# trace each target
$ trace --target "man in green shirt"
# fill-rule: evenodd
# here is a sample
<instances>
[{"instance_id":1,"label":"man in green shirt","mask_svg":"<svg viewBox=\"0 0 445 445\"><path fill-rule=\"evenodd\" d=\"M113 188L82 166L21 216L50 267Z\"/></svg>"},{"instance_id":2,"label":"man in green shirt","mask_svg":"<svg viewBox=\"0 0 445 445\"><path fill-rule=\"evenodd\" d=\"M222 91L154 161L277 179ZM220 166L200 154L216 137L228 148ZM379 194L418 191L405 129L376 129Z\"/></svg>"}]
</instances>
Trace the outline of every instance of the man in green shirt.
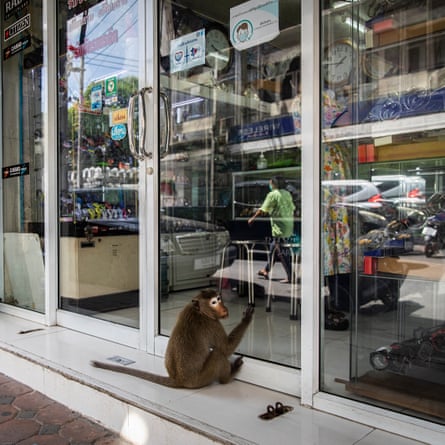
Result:
<instances>
[{"instance_id":1,"label":"man in green shirt","mask_svg":"<svg viewBox=\"0 0 445 445\"><path fill-rule=\"evenodd\" d=\"M270 191L267 195L262 205L248 221L249 225L253 224L254 220L261 215L269 215L271 224L272 234L272 241L270 247L270 253L269 257L270 261L266 264L265 268L260 270L258 274L267 279L269 278L269 272L272 266L276 255L281 262L287 274L287 279L281 282L291 282L292 274L289 250L282 247L281 244L283 240L292 236L294 229L294 216L295 206L293 202L292 196L284 187L280 178L276 177L269 180Z\"/></svg>"}]
</instances>

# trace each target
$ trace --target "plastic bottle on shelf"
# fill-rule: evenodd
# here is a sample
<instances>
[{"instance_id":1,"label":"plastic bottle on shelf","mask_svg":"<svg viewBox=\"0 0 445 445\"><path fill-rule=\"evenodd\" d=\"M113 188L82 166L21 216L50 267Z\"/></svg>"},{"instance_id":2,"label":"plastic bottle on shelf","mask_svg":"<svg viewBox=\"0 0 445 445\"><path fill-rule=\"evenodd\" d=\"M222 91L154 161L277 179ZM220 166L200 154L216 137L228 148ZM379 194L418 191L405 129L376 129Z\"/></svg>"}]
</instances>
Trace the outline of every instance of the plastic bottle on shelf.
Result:
<instances>
[{"instance_id":1,"label":"plastic bottle on shelf","mask_svg":"<svg viewBox=\"0 0 445 445\"><path fill-rule=\"evenodd\" d=\"M263 153L262 152L257 161L257 169L259 170L263 169L267 169L268 165L267 163L267 159L265 157Z\"/></svg>"}]
</instances>

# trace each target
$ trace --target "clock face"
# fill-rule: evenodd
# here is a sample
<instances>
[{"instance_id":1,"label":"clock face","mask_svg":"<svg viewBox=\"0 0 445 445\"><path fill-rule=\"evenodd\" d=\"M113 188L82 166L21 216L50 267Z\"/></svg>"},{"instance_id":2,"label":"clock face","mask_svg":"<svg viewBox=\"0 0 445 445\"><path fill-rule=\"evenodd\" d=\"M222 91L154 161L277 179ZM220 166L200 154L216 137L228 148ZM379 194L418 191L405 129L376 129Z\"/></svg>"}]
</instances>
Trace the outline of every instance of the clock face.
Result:
<instances>
[{"instance_id":1,"label":"clock face","mask_svg":"<svg viewBox=\"0 0 445 445\"><path fill-rule=\"evenodd\" d=\"M333 44L327 49L325 59L323 64L324 66L324 79L328 84L336 86L348 83L352 69L353 57L353 46L347 42L339 42Z\"/></svg>"},{"instance_id":2,"label":"clock face","mask_svg":"<svg viewBox=\"0 0 445 445\"><path fill-rule=\"evenodd\" d=\"M212 68L216 69L219 72L226 70L229 66L231 62L231 46L226 34L222 30L213 28L206 32L206 64Z\"/></svg>"},{"instance_id":3,"label":"clock face","mask_svg":"<svg viewBox=\"0 0 445 445\"><path fill-rule=\"evenodd\" d=\"M363 65L363 69L366 75L373 79L381 79L389 75L394 74L397 70L397 66L393 63L387 60L383 57L375 53L365 53L362 61Z\"/></svg>"}]
</instances>

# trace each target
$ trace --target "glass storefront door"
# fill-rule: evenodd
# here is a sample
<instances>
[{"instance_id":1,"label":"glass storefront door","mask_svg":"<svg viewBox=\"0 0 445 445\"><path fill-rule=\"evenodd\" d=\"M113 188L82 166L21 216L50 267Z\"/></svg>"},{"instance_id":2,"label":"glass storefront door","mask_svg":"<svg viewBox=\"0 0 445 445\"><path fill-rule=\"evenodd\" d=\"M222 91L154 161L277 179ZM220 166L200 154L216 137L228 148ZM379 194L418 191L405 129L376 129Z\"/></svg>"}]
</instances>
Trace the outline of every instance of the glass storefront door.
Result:
<instances>
[{"instance_id":1,"label":"glass storefront door","mask_svg":"<svg viewBox=\"0 0 445 445\"><path fill-rule=\"evenodd\" d=\"M90 316L131 327L139 327L139 169L143 156L130 148L127 123L129 99L139 90L141 81L140 34L144 21L138 14L140 2L133 1L115 1L59 2L59 78L58 93L59 153L59 307L65 310Z\"/></svg>"},{"instance_id":2,"label":"glass storefront door","mask_svg":"<svg viewBox=\"0 0 445 445\"><path fill-rule=\"evenodd\" d=\"M43 48L42 7L41 2L32 2L25 8L19 7L13 2L4 2L4 10L2 16L2 28L4 35L2 42L2 159L2 216L1 220L2 234L1 244L3 249L1 276L0 302L9 305L43 313L45 300L45 279L44 262L45 252L44 197L43 186L44 168L43 145L42 139L44 123L43 104L43 88L45 72L43 68Z\"/></svg>"},{"instance_id":3,"label":"glass storefront door","mask_svg":"<svg viewBox=\"0 0 445 445\"><path fill-rule=\"evenodd\" d=\"M226 325L228 330L238 322L247 304L255 304L255 318L237 352L245 356L296 368L300 367L300 281L298 273L301 205L300 104L300 2L288 0L261 2L180 0L159 2L159 81L161 92L168 97L170 129L164 122L164 101L160 101L160 175L159 179L160 297L160 334L169 336L180 309L202 289L210 287L221 293L230 313ZM268 196L271 178L277 185L282 195L289 197L288 209L270 207L253 221L248 222ZM169 133L168 147L162 142Z\"/></svg>"}]
</instances>

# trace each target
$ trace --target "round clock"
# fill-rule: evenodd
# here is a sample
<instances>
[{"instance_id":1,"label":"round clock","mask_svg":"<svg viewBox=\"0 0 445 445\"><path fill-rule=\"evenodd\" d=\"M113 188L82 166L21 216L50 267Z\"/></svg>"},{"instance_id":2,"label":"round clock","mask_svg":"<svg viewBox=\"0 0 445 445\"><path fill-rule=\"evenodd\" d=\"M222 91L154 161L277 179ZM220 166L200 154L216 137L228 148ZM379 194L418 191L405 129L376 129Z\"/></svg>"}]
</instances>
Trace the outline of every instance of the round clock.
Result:
<instances>
[{"instance_id":1,"label":"round clock","mask_svg":"<svg viewBox=\"0 0 445 445\"><path fill-rule=\"evenodd\" d=\"M324 78L327 83L332 86L339 86L347 84L349 82L353 64L354 50L352 44L346 40L335 42L327 48L323 64L324 66Z\"/></svg>"},{"instance_id":2,"label":"round clock","mask_svg":"<svg viewBox=\"0 0 445 445\"><path fill-rule=\"evenodd\" d=\"M220 28L213 27L206 30L205 42L206 48L206 54L205 59L208 66L220 73L225 71L230 67L232 59L232 49L226 32Z\"/></svg>"},{"instance_id":3,"label":"round clock","mask_svg":"<svg viewBox=\"0 0 445 445\"><path fill-rule=\"evenodd\" d=\"M363 54L362 62L362 66L365 74L372 79L382 79L388 75L393 74L397 71L397 66L393 63L387 60L383 57L375 53L367 52Z\"/></svg>"}]
</instances>

